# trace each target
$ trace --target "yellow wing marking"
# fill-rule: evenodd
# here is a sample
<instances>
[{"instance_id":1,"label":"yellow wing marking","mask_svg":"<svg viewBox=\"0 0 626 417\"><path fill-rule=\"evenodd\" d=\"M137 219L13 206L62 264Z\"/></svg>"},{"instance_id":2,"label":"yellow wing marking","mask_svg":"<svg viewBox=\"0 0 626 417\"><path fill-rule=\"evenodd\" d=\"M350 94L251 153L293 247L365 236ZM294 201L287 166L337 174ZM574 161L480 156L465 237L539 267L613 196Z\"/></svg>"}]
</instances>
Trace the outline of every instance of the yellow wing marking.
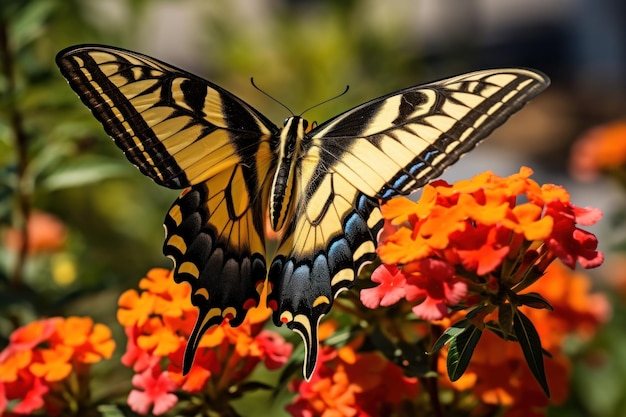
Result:
<instances>
[{"instance_id":1,"label":"yellow wing marking","mask_svg":"<svg viewBox=\"0 0 626 417\"><path fill-rule=\"evenodd\" d=\"M343 282L350 282L354 281L355 275L354 270L351 268L346 268L341 270L332 277L331 281L331 285L332 287L336 287L338 285Z\"/></svg>"},{"instance_id":2,"label":"yellow wing marking","mask_svg":"<svg viewBox=\"0 0 626 417\"><path fill-rule=\"evenodd\" d=\"M182 214L178 205L173 205L168 212L168 216L173 220L175 221L176 226L180 226L180 225L182 221Z\"/></svg>"},{"instance_id":3,"label":"yellow wing marking","mask_svg":"<svg viewBox=\"0 0 626 417\"><path fill-rule=\"evenodd\" d=\"M323 304L330 304L330 300L325 296L319 296L313 301L312 306L312 307L316 307Z\"/></svg>"},{"instance_id":4,"label":"yellow wing marking","mask_svg":"<svg viewBox=\"0 0 626 417\"><path fill-rule=\"evenodd\" d=\"M183 262L178 268L179 273L186 273L191 275L197 279L199 278L200 272L198 268L194 263L190 262Z\"/></svg>"},{"instance_id":5,"label":"yellow wing marking","mask_svg":"<svg viewBox=\"0 0 626 417\"><path fill-rule=\"evenodd\" d=\"M177 235L171 235L167 241L167 245L172 246L176 248L182 253L186 253L187 249L187 246L184 240L181 236Z\"/></svg>"}]
</instances>

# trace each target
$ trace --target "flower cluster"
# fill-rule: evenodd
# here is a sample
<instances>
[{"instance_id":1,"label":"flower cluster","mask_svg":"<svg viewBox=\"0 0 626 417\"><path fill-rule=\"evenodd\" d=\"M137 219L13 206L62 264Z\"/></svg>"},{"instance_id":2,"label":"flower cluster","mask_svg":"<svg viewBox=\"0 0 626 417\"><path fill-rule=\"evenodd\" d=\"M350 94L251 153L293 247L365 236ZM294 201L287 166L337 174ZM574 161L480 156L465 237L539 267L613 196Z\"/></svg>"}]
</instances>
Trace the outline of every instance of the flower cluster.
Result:
<instances>
[{"instance_id":1,"label":"flower cluster","mask_svg":"<svg viewBox=\"0 0 626 417\"><path fill-rule=\"evenodd\" d=\"M136 413L147 414L152 407L152 413L156 415L164 413L176 405L179 399L174 391L181 389L190 394L198 393L209 397L214 406L222 405L237 394L236 389L261 362L270 370L279 368L288 360L293 346L285 342L282 337L262 328L272 311L263 305L250 309L244 322L234 329L226 321L206 332L200 342L193 367L187 375L182 375L182 364L185 345L197 317L197 311L190 301L190 287L186 285L177 285L172 278L171 271L163 269L153 269L138 283L142 291L129 290L122 294L119 300L118 321L124 326L128 341L126 351L122 358L123 364L132 368L136 373L132 381L135 388L128 397L128 404Z\"/></svg>"},{"instance_id":2,"label":"flower cluster","mask_svg":"<svg viewBox=\"0 0 626 417\"><path fill-rule=\"evenodd\" d=\"M585 268L594 268L603 262L603 254L597 251L597 240L594 235L578 228L577 224L592 225L601 217L601 211L591 208L580 208L571 203L567 191L561 187L553 185L539 185L528 177L533 173L529 168L522 168L519 173L503 178L487 172L465 181L449 184L444 181L437 181L424 187L421 199L417 202L402 198L390 200L381 207L385 223L378 251L383 264L372 273L372 279L378 286L361 291L361 299L364 305L371 308L390 305L401 299L414 303L413 311L420 319L431 320L444 318L450 306L483 304L498 305L509 300L502 296L506 290L521 291L540 278L547 266L557 258L570 268L574 268L576 261Z\"/></svg>"},{"instance_id":3,"label":"flower cluster","mask_svg":"<svg viewBox=\"0 0 626 417\"><path fill-rule=\"evenodd\" d=\"M590 181L594 179L602 172L611 174L623 182L624 180L624 168L626 164L626 121L623 120L596 127L583 134L581 137L574 145L570 162L570 170L573 176L579 180L584 181Z\"/></svg>"},{"instance_id":4,"label":"flower cluster","mask_svg":"<svg viewBox=\"0 0 626 417\"><path fill-rule=\"evenodd\" d=\"M547 405L561 403L567 396L571 365L562 348L566 338L577 337L587 339L610 317L610 308L605 295L591 293L591 282L585 274L575 273L557 261L547 268L543 279L537 281L528 289L545 295L554 304L555 312L544 309L527 309L528 318L535 322L544 348L550 352L552 358L546 362L546 374L553 388L551 398L547 397L526 365L522 351L517 344L510 343L489 332L485 332L478 345L467 370L461 378L453 382L442 372L436 370L445 368L446 352L438 357L432 375L439 373L439 392L447 390L449 394L440 394L440 398L448 398L448 408L461 410L476 407L477 401L485 413L501 407L504 416L544 416ZM412 415L427 406L429 392L422 384L429 379L419 380L405 376L400 367L392 363L378 352L364 351L366 331L341 348L323 346L317 369L310 381L294 380L289 387L297 394L287 409L293 417L344 416ZM326 321L320 327L320 336L323 340L337 331L337 321ZM465 315L459 311L441 320L431 321L432 325L445 328ZM419 327L409 326L418 338L423 338L428 333L420 332ZM390 330L394 320L389 320L383 327L391 332L401 331L400 327ZM496 320L497 314L491 313L485 320Z\"/></svg>"},{"instance_id":5,"label":"flower cluster","mask_svg":"<svg viewBox=\"0 0 626 417\"><path fill-rule=\"evenodd\" d=\"M115 348L110 329L102 324L94 324L90 318L72 317L66 318L56 317L32 322L14 331L10 337L10 343L0 354L0 416L8 409L15 414L30 415L44 410L49 415L59 415L68 410L80 408L85 405L79 403L89 396L82 395L89 387L90 365L111 357Z\"/></svg>"},{"instance_id":6,"label":"flower cluster","mask_svg":"<svg viewBox=\"0 0 626 417\"><path fill-rule=\"evenodd\" d=\"M409 378L403 375L401 368L392 363L377 352L358 352L362 338L340 348L325 345L320 353L317 368L310 381L298 380L292 382L290 389L297 393L292 403L287 406L287 410L293 417L340 416L353 416L358 417L392 415L394 410L401 408L402 402L416 397L418 392L417 378ZM320 337L333 333L336 329L336 322L328 321L320 325Z\"/></svg>"}]
</instances>

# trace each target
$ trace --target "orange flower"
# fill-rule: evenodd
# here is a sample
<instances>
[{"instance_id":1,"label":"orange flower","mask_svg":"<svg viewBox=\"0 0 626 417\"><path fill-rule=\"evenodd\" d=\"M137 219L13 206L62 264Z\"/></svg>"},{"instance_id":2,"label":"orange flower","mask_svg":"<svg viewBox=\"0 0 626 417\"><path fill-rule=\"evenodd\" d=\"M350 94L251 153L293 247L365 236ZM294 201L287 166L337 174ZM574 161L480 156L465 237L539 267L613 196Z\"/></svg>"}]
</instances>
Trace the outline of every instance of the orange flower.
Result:
<instances>
[{"instance_id":1,"label":"orange flower","mask_svg":"<svg viewBox=\"0 0 626 417\"><path fill-rule=\"evenodd\" d=\"M112 355L115 348L115 344L112 338L111 330L106 326L102 324L94 324L92 319L88 317L69 317L67 320L57 322L56 327L56 337L59 343L72 348L75 360L82 363L94 363L98 362L102 359L109 359Z\"/></svg>"},{"instance_id":2,"label":"orange flower","mask_svg":"<svg viewBox=\"0 0 626 417\"><path fill-rule=\"evenodd\" d=\"M603 256L597 249L597 238L577 226L595 224L601 217L599 210L574 206L566 190L554 185L541 186L530 178L531 170L523 167L519 173L503 178L488 172L454 184L436 180L428 189L424 203L389 202L390 210L383 204L382 209L385 225L377 251L383 263L372 273L372 281L379 285L361 291L361 299L364 306L376 308L403 301L412 305L412 312L424 321L442 320L453 311L466 309L467 317L445 331L436 347L448 342L452 353L450 373L456 380L466 369L467 361L456 361L460 352L481 354L490 349L475 346L491 330L504 337L513 336L523 346L528 357L536 357L542 346L535 334L533 322L553 325L559 320L549 312L550 305L539 294L520 294L538 280L551 280L545 270L556 258L572 269L576 263L587 269L602 264ZM519 367L533 381L533 386L546 402L542 390L549 391L545 379L543 361L530 363L530 368L526 367L524 356L518 356L503 364L498 369L513 369L519 377ZM511 404L520 400L510 387L495 386L480 394L484 402ZM567 331L556 332L546 334L547 346L558 346L556 335L565 335ZM575 278L559 279L559 288L575 286ZM479 371L475 371L475 384L483 384ZM584 288L575 294L586 300ZM511 383L511 375L500 375ZM534 314L524 315L527 309L533 310ZM600 303L599 310L606 310L605 304ZM532 397L534 391L524 394Z\"/></svg>"},{"instance_id":3,"label":"orange flower","mask_svg":"<svg viewBox=\"0 0 626 417\"><path fill-rule=\"evenodd\" d=\"M390 281L392 274L383 281L377 281L380 287L361 291L363 301L367 306L387 305L389 296L381 293L381 288L394 287L395 302L402 298L419 303L412 311L424 320L441 319L448 308L466 300L465 296L472 298L472 304L481 303L492 304L499 287L520 290L531 284L556 257L572 268L577 260L585 269L597 266L603 261L602 253L598 252L596 237L578 228L576 224L591 225L601 218L599 210L578 208L569 202L569 194L561 187L551 185L541 186L529 178L533 171L527 168L522 168L519 173L503 178L488 172L454 184L438 181L426 187L423 199L415 203L400 199L391 200L382 206L382 213L386 223L377 252L384 264L399 266L405 275L403 281ZM516 205L518 198L527 200ZM468 284L472 291L466 291Z\"/></svg>"},{"instance_id":4,"label":"orange flower","mask_svg":"<svg viewBox=\"0 0 626 417\"><path fill-rule=\"evenodd\" d=\"M34 254L44 252L53 252L62 249L65 243L67 232L64 224L55 217L50 214L34 211L29 217L27 226L28 248L29 253ZM16 229L9 229L4 238L4 245L14 251L18 250L22 244L23 237L20 231Z\"/></svg>"},{"instance_id":5,"label":"orange flower","mask_svg":"<svg viewBox=\"0 0 626 417\"><path fill-rule=\"evenodd\" d=\"M540 293L554 306L554 311L543 309L533 309L528 311L528 315L534 323L543 343L543 347L551 351L553 347L560 348L566 336L574 334L583 338L588 339L597 332L598 328L609 320L611 315L611 309L608 299L604 294L591 292L592 283L588 275L581 272L572 271L559 262L554 262L546 270L544 277L529 287L527 291Z\"/></svg>"},{"instance_id":6,"label":"orange flower","mask_svg":"<svg viewBox=\"0 0 626 417\"><path fill-rule=\"evenodd\" d=\"M198 345L194 365L186 376L181 373L185 343L197 318L197 309L191 304L189 285L177 285L172 278L171 271L162 269L152 269L139 283L141 293L131 289L120 296L119 302L118 319L125 327L125 331L129 339L122 363L133 367L138 387L146 389L145 393L133 391L133 398L142 398L142 410L147 410L154 403L154 411L165 412L176 404L169 381L188 393L211 397L212 405L221 410L228 406L232 389L242 383L262 361L268 369L276 369L286 362L293 348L281 336L261 329L272 312L262 303L255 308L250 309L244 322L233 329L226 320L205 332Z\"/></svg>"},{"instance_id":7,"label":"orange flower","mask_svg":"<svg viewBox=\"0 0 626 417\"><path fill-rule=\"evenodd\" d=\"M38 351L41 362L35 362L31 364L30 371L36 376L42 378L48 382L55 382L67 378L73 369L70 361L74 352L72 348L59 344L50 349L42 349Z\"/></svg>"},{"instance_id":8,"label":"orange flower","mask_svg":"<svg viewBox=\"0 0 626 417\"><path fill-rule=\"evenodd\" d=\"M15 350L5 349L0 357L0 383L5 382L15 382L19 375L20 371L24 370L32 363L33 351L29 350Z\"/></svg>"},{"instance_id":9,"label":"orange flower","mask_svg":"<svg viewBox=\"0 0 626 417\"><path fill-rule=\"evenodd\" d=\"M295 380L289 388L297 393L293 402L285 408L294 416L328 417L341 416L372 416L393 414L392 410L401 408L404 400L416 398L417 392L417 380L403 376L401 369L377 353L361 353L356 350L360 344L357 340L356 345L352 344L341 349L325 346L320 354L318 369L312 376L310 381Z\"/></svg>"},{"instance_id":10,"label":"orange flower","mask_svg":"<svg viewBox=\"0 0 626 417\"><path fill-rule=\"evenodd\" d=\"M164 357L177 351L183 343L180 336L168 328L164 326L160 317L154 317L150 319L142 326L143 334L137 337L137 344L139 348L154 355Z\"/></svg>"},{"instance_id":11,"label":"orange flower","mask_svg":"<svg viewBox=\"0 0 626 417\"><path fill-rule=\"evenodd\" d=\"M118 301L119 308L117 312L117 320L124 326L143 326L154 310L157 297L153 293L145 292L140 295L133 289L123 292Z\"/></svg>"},{"instance_id":12,"label":"orange flower","mask_svg":"<svg viewBox=\"0 0 626 417\"><path fill-rule=\"evenodd\" d=\"M110 329L102 324L94 324L90 318L70 317L66 319L57 317L33 322L15 331L10 337L10 344L0 354L0 415L4 412L10 399L12 403L11 410L16 414L30 414L45 407L47 412L57 414L77 406L85 410L89 409L89 398L80 392L82 387L67 382L73 373L83 380L88 381L89 367L84 365L95 363L104 358L110 358L115 346ZM49 391L54 393L54 398L48 396Z\"/></svg>"},{"instance_id":13,"label":"orange flower","mask_svg":"<svg viewBox=\"0 0 626 417\"><path fill-rule=\"evenodd\" d=\"M583 134L581 138L577 141L572 149L570 164L570 170L573 176L579 180L584 181L590 181L596 178L601 171L613 171L623 166L626 161L626 121L618 121L594 128Z\"/></svg>"}]
</instances>

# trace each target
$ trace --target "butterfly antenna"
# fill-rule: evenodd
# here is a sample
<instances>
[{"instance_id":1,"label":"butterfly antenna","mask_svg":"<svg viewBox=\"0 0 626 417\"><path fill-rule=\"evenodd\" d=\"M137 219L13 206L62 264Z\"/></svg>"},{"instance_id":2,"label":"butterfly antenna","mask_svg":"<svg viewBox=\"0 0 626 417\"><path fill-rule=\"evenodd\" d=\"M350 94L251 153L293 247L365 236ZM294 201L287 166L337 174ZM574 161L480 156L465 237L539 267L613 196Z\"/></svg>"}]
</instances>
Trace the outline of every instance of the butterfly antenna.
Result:
<instances>
[{"instance_id":1,"label":"butterfly antenna","mask_svg":"<svg viewBox=\"0 0 626 417\"><path fill-rule=\"evenodd\" d=\"M349 88L349 85L345 85L347 86L343 92L325 100L310 107L301 112L299 116L301 116L305 113L317 107L327 103L340 97L344 95L348 92Z\"/></svg>"},{"instance_id":2,"label":"butterfly antenna","mask_svg":"<svg viewBox=\"0 0 626 417\"><path fill-rule=\"evenodd\" d=\"M251 83L255 89L256 89L270 99L277 103L283 107L293 116L294 116L294 112L290 109L284 104L263 90L256 85L254 81L253 77L251 77Z\"/></svg>"}]
</instances>

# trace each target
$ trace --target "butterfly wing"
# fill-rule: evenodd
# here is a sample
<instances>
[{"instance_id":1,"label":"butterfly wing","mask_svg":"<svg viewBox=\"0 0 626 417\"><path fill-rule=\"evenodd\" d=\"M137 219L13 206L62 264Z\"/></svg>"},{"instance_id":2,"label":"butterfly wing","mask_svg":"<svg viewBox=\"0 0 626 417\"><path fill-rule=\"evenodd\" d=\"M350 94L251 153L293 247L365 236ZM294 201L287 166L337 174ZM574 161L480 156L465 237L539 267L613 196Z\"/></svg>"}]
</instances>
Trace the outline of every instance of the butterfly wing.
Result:
<instances>
[{"instance_id":1,"label":"butterfly wing","mask_svg":"<svg viewBox=\"0 0 626 417\"><path fill-rule=\"evenodd\" d=\"M339 292L352 286L359 269L365 262L374 258L376 236L382 225L378 201L414 191L439 175L533 97L550 85L547 77L538 72L520 69L500 69L476 72L398 91L356 107L319 126L309 133L300 162L299 182L300 196L293 222L270 268L269 278L274 288L269 300L277 306L274 316L275 324L284 323L301 334L307 348L304 372L309 378L314 369L317 353L317 328L320 318L330 310L333 300Z\"/></svg>"},{"instance_id":2,"label":"butterfly wing","mask_svg":"<svg viewBox=\"0 0 626 417\"><path fill-rule=\"evenodd\" d=\"M199 309L199 317L187 347L184 369L189 370L198 341L206 329L228 317L233 325L242 323L246 310L259 302L259 283L265 280L266 270L263 222L272 172L275 168L274 154L277 143L278 129L257 111L230 93L207 81L155 59L131 51L95 45L85 45L66 49L58 54L57 61L63 75L133 164L160 185L172 188L187 188L172 206L165 219L166 235L164 253L175 261L174 279L178 282L186 281L192 286L192 301Z\"/></svg>"}]
</instances>

